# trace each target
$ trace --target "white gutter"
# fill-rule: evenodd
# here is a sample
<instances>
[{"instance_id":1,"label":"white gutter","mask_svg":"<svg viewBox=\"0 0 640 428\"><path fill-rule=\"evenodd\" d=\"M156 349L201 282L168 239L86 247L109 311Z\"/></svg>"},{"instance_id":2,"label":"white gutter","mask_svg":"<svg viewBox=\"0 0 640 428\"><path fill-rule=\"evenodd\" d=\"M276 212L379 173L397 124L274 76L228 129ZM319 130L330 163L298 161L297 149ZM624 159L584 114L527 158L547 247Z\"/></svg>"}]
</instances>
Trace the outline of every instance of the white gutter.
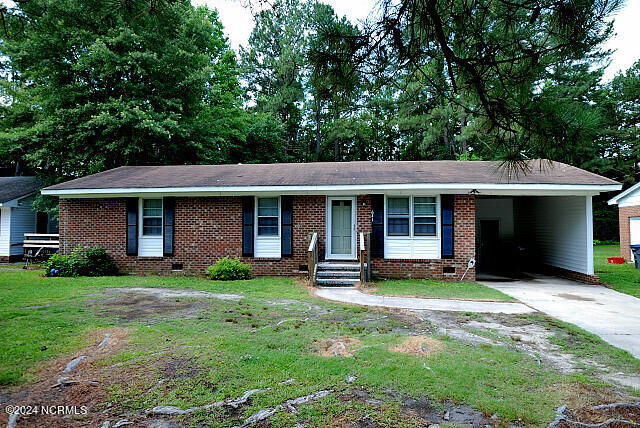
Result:
<instances>
[{"instance_id":1,"label":"white gutter","mask_svg":"<svg viewBox=\"0 0 640 428\"><path fill-rule=\"evenodd\" d=\"M122 188L76 189L43 189L41 194L65 197L114 197L147 195L151 194L197 196L249 195L258 193L287 194L336 194L384 192L398 192L437 191L441 193L467 193L476 191L480 194L493 195L507 194L550 195L594 195L603 192L621 190L621 185L595 185L535 184L503 184L481 183L413 183L409 184L338 185L298 186L232 186L188 187Z\"/></svg>"}]
</instances>

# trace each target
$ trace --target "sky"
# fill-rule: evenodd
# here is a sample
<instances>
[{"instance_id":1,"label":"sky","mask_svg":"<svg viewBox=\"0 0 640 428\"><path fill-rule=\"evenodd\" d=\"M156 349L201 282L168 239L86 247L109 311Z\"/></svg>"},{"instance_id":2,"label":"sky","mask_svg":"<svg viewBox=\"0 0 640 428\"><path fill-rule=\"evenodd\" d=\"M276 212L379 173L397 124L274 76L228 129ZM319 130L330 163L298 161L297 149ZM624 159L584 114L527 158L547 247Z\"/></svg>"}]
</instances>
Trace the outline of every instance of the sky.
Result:
<instances>
[{"instance_id":1,"label":"sky","mask_svg":"<svg viewBox=\"0 0 640 428\"><path fill-rule=\"evenodd\" d=\"M615 76L617 72L626 70L636 61L640 58L640 0L627 0L626 4L616 13L614 27L615 35L605 44L605 48L615 50L611 58L611 63L605 72L604 80L609 80ZM245 47L253 27L253 21L250 9L243 6L247 0L192 0L192 4L203 5L217 9L232 47L236 52L241 44ZM323 2L331 5L339 16L346 16L351 22L358 22L366 19L377 0L323 0Z\"/></svg>"}]
</instances>

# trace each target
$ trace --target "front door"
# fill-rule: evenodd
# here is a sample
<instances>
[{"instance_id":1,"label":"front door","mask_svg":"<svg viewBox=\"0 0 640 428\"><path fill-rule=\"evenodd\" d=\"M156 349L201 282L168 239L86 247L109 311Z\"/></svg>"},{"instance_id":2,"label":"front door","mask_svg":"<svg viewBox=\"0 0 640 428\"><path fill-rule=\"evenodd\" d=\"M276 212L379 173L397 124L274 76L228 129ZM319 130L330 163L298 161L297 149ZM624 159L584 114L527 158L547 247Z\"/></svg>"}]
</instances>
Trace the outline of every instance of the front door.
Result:
<instances>
[{"instance_id":1,"label":"front door","mask_svg":"<svg viewBox=\"0 0 640 428\"><path fill-rule=\"evenodd\" d=\"M328 216L329 220L328 229L328 258L334 258L351 259L355 258L355 202L354 198L328 198Z\"/></svg>"}]
</instances>

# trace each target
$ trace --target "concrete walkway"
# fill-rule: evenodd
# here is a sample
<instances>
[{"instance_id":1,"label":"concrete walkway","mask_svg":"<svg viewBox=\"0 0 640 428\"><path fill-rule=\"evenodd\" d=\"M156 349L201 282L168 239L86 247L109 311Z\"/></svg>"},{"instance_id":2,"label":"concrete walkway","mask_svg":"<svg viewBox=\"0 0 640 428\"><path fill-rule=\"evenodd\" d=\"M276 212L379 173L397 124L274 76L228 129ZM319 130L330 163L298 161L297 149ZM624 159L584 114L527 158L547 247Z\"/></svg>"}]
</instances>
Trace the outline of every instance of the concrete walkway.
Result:
<instances>
[{"instance_id":1,"label":"concrete walkway","mask_svg":"<svg viewBox=\"0 0 640 428\"><path fill-rule=\"evenodd\" d=\"M533 309L521 303L511 302L489 302L446 299L417 298L409 297L396 297L373 295L363 293L356 289L349 287L328 287L317 289L315 293L318 297L338 302L372 306L418 310L456 311L461 312L496 313L517 314L535 312Z\"/></svg>"},{"instance_id":2,"label":"concrete walkway","mask_svg":"<svg viewBox=\"0 0 640 428\"><path fill-rule=\"evenodd\" d=\"M513 297L540 311L566 322L572 323L600 337L607 342L628 352L640 359L640 299L629 295L617 292L602 286L593 286L553 277L541 276L536 276L532 279L507 282L478 281L484 285L493 288Z\"/></svg>"}]
</instances>

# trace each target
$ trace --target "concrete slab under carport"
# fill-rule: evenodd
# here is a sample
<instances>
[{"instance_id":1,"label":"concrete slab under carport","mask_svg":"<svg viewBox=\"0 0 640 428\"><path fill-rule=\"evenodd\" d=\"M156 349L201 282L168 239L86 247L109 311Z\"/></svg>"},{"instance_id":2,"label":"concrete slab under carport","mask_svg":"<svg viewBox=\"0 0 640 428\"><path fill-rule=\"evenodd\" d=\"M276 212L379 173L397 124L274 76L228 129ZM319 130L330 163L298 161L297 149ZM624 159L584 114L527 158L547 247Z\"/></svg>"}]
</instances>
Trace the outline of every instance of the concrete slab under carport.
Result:
<instances>
[{"instance_id":1,"label":"concrete slab under carport","mask_svg":"<svg viewBox=\"0 0 640 428\"><path fill-rule=\"evenodd\" d=\"M583 329L597 335L610 344L627 351L637 358L640 358L640 299L626 294L620 293L602 286L588 285L560 278L540 275L532 275L530 279L507 281L478 281L482 284L500 291L519 300L531 307L563 321L574 324Z\"/></svg>"}]
</instances>

